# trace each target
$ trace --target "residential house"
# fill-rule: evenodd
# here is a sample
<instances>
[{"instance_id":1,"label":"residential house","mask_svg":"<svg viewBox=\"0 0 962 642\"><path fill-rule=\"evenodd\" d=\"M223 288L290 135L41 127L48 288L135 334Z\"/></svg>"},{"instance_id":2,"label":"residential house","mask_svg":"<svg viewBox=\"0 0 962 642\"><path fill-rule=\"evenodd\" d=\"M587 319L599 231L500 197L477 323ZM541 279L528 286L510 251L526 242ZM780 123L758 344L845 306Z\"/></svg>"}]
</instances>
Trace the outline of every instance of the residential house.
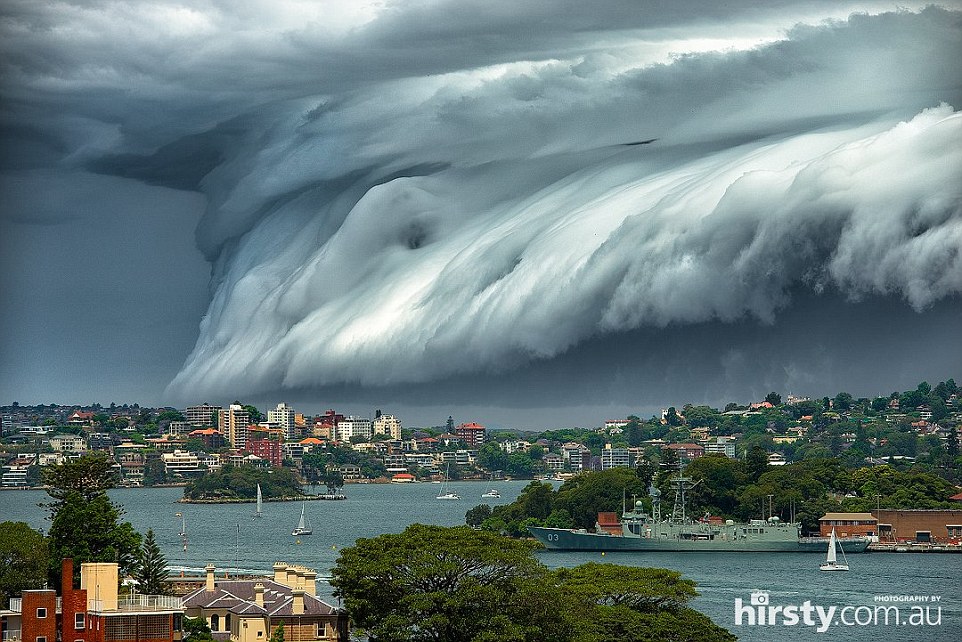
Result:
<instances>
[{"instance_id":1,"label":"residential house","mask_svg":"<svg viewBox=\"0 0 962 642\"><path fill-rule=\"evenodd\" d=\"M284 639L299 642L346 642L349 638L349 619L346 612L323 601L316 594L316 574L314 570L279 562L274 564L273 579L233 580L216 580L213 564L206 565L206 585L186 596L183 601L187 616L203 618L208 623L215 639L227 642L266 642L277 627L283 627Z\"/></svg>"}]
</instances>

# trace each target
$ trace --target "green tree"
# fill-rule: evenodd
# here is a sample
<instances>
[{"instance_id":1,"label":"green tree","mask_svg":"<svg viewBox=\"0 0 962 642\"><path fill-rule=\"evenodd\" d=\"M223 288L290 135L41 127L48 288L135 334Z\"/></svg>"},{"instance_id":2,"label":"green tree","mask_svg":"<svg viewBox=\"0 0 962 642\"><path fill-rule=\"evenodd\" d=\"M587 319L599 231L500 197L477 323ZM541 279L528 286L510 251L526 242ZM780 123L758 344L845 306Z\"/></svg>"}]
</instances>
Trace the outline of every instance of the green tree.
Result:
<instances>
[{"instance_id":1,"label":"green tree","mask_svg":"<svg viewBox=\"0 0 962 642\"><path fill-rule=\"evenodd\" d=\"M478 453L478 463L487 471L507 470L510 464L510 459L507 453L495 442L488 442L481 446Z\"/></svg>"},{"instance_id":2,"label":"green tree","mask_svg":"<svg viewBox=\"0 0 962 642\"><path fill-rule=\"evenodd\" d=\"M81 562L118 562L122 574L128 574L135 568L141 538L128 522L121 521L123 510L112 503L105 491L113 487L115 479L111 467L111 462L101 455L89 455L79 459L45 469L42 476L48 486L47 493L57 501L44 505L50 511L49 550L49 577L53 585L59 586L61 560L69 557L75 560L74 569L78 580Z\"/></svg>"},{"instance_id":3,"label":"green tree","mask_svg":"<svg viewBox=\"0 0 962 642\"><path fill-rule=\"evenodd\" d=\"M545 631L532 629L529 623L511 619L508 614L517 616L525 607L519 600L529 580L547 574L532 554L535 546L532 542L512 540L484 531L473 531L465 527L447 528L414 524L399 534L388 534L370 539L358 539L354 546L343 549L336 562L331 583L337 596L342 599L355 625L373 640L409 641L420 640L464 640L499 639L482 635L502 635L500 639L523 640L554 639Z\"/></svg>"},{"instance_id":4,"label":"green tree","mask_svg":"<svg viewBox=\"0 0 962 642\"><path fill-rule=\"evenodd\" d=\"M285 639L284 628L283 624L279 624L273 631L270 638L270 642L284 642Z\"/></svg>"},{"instance_id":5,"label":"green tree","mask_svg":"<svg viewBox=\"0 0 962 642\"><path fill-rule=\"evenodd\" d=\"M143 545L139 553L136 567L132 575L138 582L138 588L141 593L152 595L163 595L169 593L166 581L168 577L167 562L157 543L152 529L148 529Z\"/></svg>"},{"instance_id":6,"label":"green tree","mask_svg":"<svg viewBox=\"0 0 962 642\"><path fill-rule=\"evenodd\" d=\"M492 515L492 508L487 504L479 504L465 513L465 522L468 526L477 527L479 526Z\"/></svg>"},{"instance_id":7,"label":"green tree","mask_svg":"<svg viewBox=\"0 0 962 642\"><path fill-rule=\"evenodd\" d=\"M41 533L30 528L25 522L0 522L0 608L6 608L10 597L19 595L23 590L43 588L47 578L48 560L47 542Z\"/></svg>"},{"instance_id":8,"label":"green tree","mask_svg":"<svg viewBox=\"0 0 962 642\"><path fill-rule=\"evenodd\" d=\"M212 632L205 618L201 617L194 618L183 616L183 629L185 642L209 642L213 640Z\"/></svg>"},{"instance_id":9,"label":"green tree","mask_svg":"<svg viewBox=\"0 0 962 642\"><path fill-rule=\"evenodd\" d=\"M745 459L745 467L748 478L752 482L757 481L761 475L767 471L768 467L768 455L765 449L759 446L754 446L749 449Z\"/></svg>"},{"instance_id":10,"label":"green tree","mask_svg":"<svg viewBox=\"0 0 962 642\"><path fill-rule=\"evenodd\" d=\"M764 400L770 403L774 406L778 406L781 405L781 395L773 391L767 394Z\"/></svg>"}]
</instances>

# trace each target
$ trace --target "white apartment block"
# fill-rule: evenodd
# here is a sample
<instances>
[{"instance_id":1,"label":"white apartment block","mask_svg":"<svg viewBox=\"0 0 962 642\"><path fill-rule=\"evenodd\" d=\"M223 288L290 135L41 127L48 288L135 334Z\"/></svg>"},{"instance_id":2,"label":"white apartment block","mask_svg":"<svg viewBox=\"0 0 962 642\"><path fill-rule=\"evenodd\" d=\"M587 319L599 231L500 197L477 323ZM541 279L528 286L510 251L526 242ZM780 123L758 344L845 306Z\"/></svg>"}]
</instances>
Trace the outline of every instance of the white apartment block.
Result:
<instances>
[{"instance_id":1,"label":"white apartment block","mask_svg":"<svg viewBox=\"0 0 962 642\"><path fill-rule=\"evenodd\" d=\"M171 453L165 453L161 455L162 460L164 464L166 473L171 474L188 475L200 472L200 459L195 455L187 451L176 450Z\"/></svg>"},{"instance_id":2,"label":"white apartment block","mask_svg":"<svg viewBox=\"0 0 962 642\"><path fill-rule=\"evenodd\" d=\"M712 453L721 453L730 458L734 458L736 454L735 440L730 437L719 436L703 445L705 454Z\"/></svg>"},{"instance_id":3,"label":"white apartment block","mask_svg":"<svg viewBox=\"0 0 962 642\"><path fill-rule=\"evenodd\" d=\"M372 423L369 419L351 416L344 419L338 422L336 428L336 439L343 442L350 441L352 437L362 437L365 439L370 439L372 435Z\"/></svg>"},{"instance_id":4,"label":"white apartment block","mask_svg":"<svg viewBox=\"0 0 962 642\"><path fill-rule=\"evenodd\" d=\"M295 437L295 410L283 402L277 405L276 409L267 411L267 419L269 423L275 423L284 430L285 439L291 439Z\"/></svg>"},{"instance_id":5,"label":"white apartment block","mask_svg":"<svg viewBox=\"0 0 962 642\"><path fill-rule=\"evenodd\" d=\"M50 438L49 443L53 450L59 452L66 452L81 453L87 451L88 444L84 438L77 435L68 434L64 435L57 435Z\"/></svg>"},{"instance_id":6,"label":"white apartment block","mask_svg":"<svg viewBox=\"0 0 962 642\"><path fill-rule=\"evenodd\" d=\"M614 468L627 467L631 467L634 463L632 455L627 448L614 448L610 444L606 444L605 448L601 452L601 466L602 470L606 470Z\"/></svg>"},{"instance_id":7,"label":"white apartment block","mask_svg":"<svg viewBox=\"0 0 962 642\"><path fill-rule=\"evenodd\" d=\"M400 420L394 415L386 415L382 414L374 420L373 428L374 434L383 434L390 435L391 439L397 440L401 439L401 430L402 428Z\"/></svg>"},{"instance_id":8,"label":"white apartment block","mask_svg":"<svg viewBox=\"0 0 962 642\"><path fill-rule=\"evenodd\" d=\"M248 434L248 426L250 423L250 418L249 414L241 405L231 404L227 410L220 410L218 418L218 430L224 434L225 438L232 448L242 449L245 447Z\"/></svg>"}]
</instances>

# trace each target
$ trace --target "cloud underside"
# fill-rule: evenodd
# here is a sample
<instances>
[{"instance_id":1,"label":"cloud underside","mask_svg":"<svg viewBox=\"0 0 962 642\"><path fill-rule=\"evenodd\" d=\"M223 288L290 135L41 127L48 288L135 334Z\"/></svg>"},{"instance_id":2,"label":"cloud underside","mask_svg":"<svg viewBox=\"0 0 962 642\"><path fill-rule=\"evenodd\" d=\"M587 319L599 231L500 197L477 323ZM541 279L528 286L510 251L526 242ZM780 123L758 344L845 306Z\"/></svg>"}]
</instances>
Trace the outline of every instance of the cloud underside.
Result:
<instances>
[{"instance_id":1,"label":"cloud underside","mask_svg":"<svg viewBox=\"0 0 962 642\"><path fill-rule=\"evenodd\" d=\"M410 77L341 96L302 97L252 112L258 134L216 132L224 159L198 183L211 201L197 239L215 263L212 301L193 352L168 390L171 395L232 394L341 385L398 386L478 373L489 375L561 355L589 339L632 330L719 321L774 323L798 289L839 293L852 301L879 295L899 298L919 312L962 291L962 116L947 101L959 101L960 78L946 62L960 51L959 14L930 9L793 29L787 38L750 50L682 56L668 63L633 67L622 58L597 54L505 69Z\"/></svg>"},{"instance_id":2,"label":"cloud underside","mask_svg":"<svg viewBox=\"0 0 962 642\"><path fill-rule=\"evenodd\" d=\"M676 3L656 11L634 2L598 3L402 2L278 3L130 4L105 1L90 6L11 2L0 21L4 108L0 113L4 173L65 166L204 194L207 209L196 230L197 244L213 267L209 305L194 349L167 390L169 399L231 398L277 391L367 387L424 389L434 382L486 380L572 354L584 360L586 347L617 336L678 337L686 328L779 326L800 296L807 302L884 298L916 311L936 309L962 295L962 130L962 11L932 7L879 14L877 2ZM28 208L0 214L19 223L44 222Z\"/></svg>"}]
</instances>

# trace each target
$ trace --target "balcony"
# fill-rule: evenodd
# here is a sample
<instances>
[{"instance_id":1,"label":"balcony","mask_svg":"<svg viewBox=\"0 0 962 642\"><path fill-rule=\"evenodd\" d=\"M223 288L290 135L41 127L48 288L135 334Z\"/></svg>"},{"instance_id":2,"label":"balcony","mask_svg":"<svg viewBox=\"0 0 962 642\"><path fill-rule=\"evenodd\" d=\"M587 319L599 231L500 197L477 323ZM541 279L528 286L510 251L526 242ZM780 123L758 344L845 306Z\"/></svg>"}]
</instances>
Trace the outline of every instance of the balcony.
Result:
<instances>
[{"instance_id":1,"label":"balcony","mask_svg":"<svg viewBox=\"0 0 962 642\"><path fill-rule=\"evenodd\" d=\"M157 595L142 595L138 594L125 596L118 600L116 611L105 609L103 600L90 600L89 612L125 612L126 613L160 611L184 611L182 597Z\"/></svg>"},{"instance_id":2,"label":"balcony","mask_svg":"<svg viewBox=\"0 0 962 642\"><path fill-rule=\"evenodd\" d=\"M22 597L12 597L9 599L9 603L8 610L16 612L22 612ZM62 609L62 598L57 596L56 601L56 612L60 613Z\"/></svg>"},{"instance_id":3,"label":"balcony","mask_svg":"<svg viewBox=\"0 0 962 642\"><path fill-rule=\"evenodd\" d=\"M10 630L4 630L2 633L2 642L20 642L21 638L21 629L12 629Z\"/></svg>"}]
</instances>

